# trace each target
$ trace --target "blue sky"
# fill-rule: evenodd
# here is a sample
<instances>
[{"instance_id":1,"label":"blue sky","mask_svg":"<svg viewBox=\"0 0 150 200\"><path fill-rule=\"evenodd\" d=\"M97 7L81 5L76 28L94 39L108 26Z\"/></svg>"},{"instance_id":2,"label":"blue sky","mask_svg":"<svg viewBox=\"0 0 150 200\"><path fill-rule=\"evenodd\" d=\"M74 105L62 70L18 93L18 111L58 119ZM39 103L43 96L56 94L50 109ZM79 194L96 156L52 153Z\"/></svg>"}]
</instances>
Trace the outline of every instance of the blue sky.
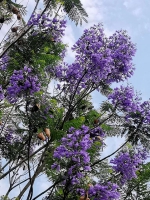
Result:
<instances>
[{"instance_id":1,"label":"blue sky","mask_svg":"<svg viewBox=\"0 0 150 200\"><path fill-rule=\"evenodd\" d=\"M133 77L127 81L131 83L137 91L141 92L143 100L148 100L150 96L150 37L149 39L150 33L150 0L88 0L80 0L83 4L85 9L89 15L88 24L84 23L82 27L76 27L73 23L69 21L66 30L66 34L63 41L69 45L67 59L68 62L72 62L74 58L74 54L70 48L82 34L84 29L98 23L103 23L106 35L110 35L116 31L122 29L127 30L133 41L136 45L137 51L133 61L136 69ZM123 139L112 138L107 140L107 147L104 154L105 156L119 147L123 141ZM47 188L49 184L44 177L40 177L36 183L35 196L41 191ZM96 91L93 95L93 101L96 108L98 108L101 102L104 98ZM4 194L6 190L5 189L7 186L7 180L3 180L3 182L0 182L0 195ZM33 0L29 0L30 13L35 3ZM1 39L6 30L6 25L0 33L0 37ZM12 196L16 196L13 193Z\"/></svg>"}]
</instances>

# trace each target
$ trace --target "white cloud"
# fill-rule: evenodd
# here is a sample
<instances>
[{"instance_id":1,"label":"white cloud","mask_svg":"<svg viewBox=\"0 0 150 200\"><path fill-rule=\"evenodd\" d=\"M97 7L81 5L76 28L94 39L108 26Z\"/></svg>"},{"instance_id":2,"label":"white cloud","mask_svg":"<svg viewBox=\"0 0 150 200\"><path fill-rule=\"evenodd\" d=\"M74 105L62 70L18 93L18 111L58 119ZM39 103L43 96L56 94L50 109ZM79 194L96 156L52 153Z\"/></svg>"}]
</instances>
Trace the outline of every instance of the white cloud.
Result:
<instances>
[{"instance_id":1,"label":"white cloud","mask_svg":"<svg viewBox=\"0 0 150 200\"><path fill-rule=\"evenodd\" d=\"M139 16L142 12L141 8L136 8L136 9L132 11L133 15L135 16Z\"/></svg>"},{"instance_id":2,"label":"white cloud","mask_svg":"<svg viewBox=\"0 0 150 200\"><path fill-rule=\"evenodd\" d=\"M75 54L71 49L72 45L73 46L75 42L75 37L73 27L69 24L68 24L65 31L65 36L63 38L63 42L68 45L67 50L67 60L70 61L68 60L73 60L75 55Z\"/></svg>"},{"instance_id":3,"label":"white cloud","mask_svg":"<svg viewBox=\"0 0 150 200\"><path fill-rule=\"evenodd\" d=\"M81 0L82 3L84 8L86 11L88 15L87 21L88 19L88 24L85 23L83 24L83 28L88 28L92 25L96 23L102 22L102 21L104 17L103 13L102 9L103 11L103 6L102 1L94 0L93 1L89 0Z\"/></svg>"}]
</instances>

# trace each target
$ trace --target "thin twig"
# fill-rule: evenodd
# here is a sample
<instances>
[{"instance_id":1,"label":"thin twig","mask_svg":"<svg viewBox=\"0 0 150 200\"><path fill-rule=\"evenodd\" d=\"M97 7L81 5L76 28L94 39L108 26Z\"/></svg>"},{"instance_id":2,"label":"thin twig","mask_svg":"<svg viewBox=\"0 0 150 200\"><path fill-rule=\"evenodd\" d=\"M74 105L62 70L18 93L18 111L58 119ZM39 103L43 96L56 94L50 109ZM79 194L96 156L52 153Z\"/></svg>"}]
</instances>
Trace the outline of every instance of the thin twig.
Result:
<instances>
[{"instance_id":1,"label":"thin twig","mask_svg":"<svg viewBox=\"0 0 150 200\"><path fill-rule=\"evenodd\" d=\"M102 159L96 161L90 166L92 167L106 159L110 157L120 150L122 147L126 145L129 140L129 139L124 143L119 147L119 148L109 155L107 156Z\"/></svg>"},{"instance_id":2,"label":"thin twig","mask_svg":"<svg viewBox=\"0 0 150 200\"><path fill-rule=\"evenodd\" d=\"M13 171L15 169L19 166L26 161L27 161L28 158L23 159L20 163L19 163L15 166L9 170L4 174L0 177L0 181L2 179L9 174L9 172ZM30 158L37 154L38 152L45 148L47 144L44 145L37 150L32 154L31 153Z\"/></svg>"},{"instance_id":3,"label":"thin twig","mask_svg":"<svg viewBox=\"0 0 150 200\"><path fill-rule=\"evenodd\" d=\"M62 181L63 180L59 180L57 181L51 186L41 193L32 199L33 200L37 199L39 197L48 191L52 188L56 186L54 185L56 185Z\"/></svg>"}]
</instances>

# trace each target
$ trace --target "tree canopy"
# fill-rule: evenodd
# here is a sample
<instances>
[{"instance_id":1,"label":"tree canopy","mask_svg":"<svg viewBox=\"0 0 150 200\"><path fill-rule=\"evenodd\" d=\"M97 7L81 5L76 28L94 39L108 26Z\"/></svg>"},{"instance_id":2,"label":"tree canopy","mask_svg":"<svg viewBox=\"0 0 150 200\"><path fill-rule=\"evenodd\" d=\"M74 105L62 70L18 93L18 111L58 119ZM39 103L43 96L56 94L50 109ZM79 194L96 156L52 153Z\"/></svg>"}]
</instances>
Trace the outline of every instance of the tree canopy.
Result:
<instances>
[{"instance_id":1,"label":"tree canopy","mask_svg":"<svg viewBox=\"0 0 150 200\"><path fill-rule=\"evenodd\" d=\"M63 37L67 22L63 14L77 24L83 21L87 22L87 14L80 0L44 0L42 12L37 11L39 0L37 1L29 20L25 21L24 17L28 12L24 6L10 0L0 0L0 22L2 30L4 24L17 19L0 43L1 50L0 61L0 156L1 160L0 167L0 180L8 178L8 192L0 197L3 200L10 200L10 192L15 191L18 186L22 188L13 199L22 199L33 200L37 199L52 200L126 200L137 199L146 200L150 199L149 183L150 179L150 163L148 162L150 145L149 141L150 135L150 101L142 101L141 96L135 92L133 87L124 83L133 75L134 69L133 58L136 51L136 47L125 30L116 31L112 36L106 37L102 23L85 30L82 35L73 46L71 50L75 52L75 60L70 64L64 62L67 45L63 43ZM117 149L109 155L103 158L102 154L105 150L105 138L117 136L124 137L124 143ZM49 181L46 190L33 196L35 181L42 173L46 175ZM98 110L94 108L91 93L96 90L107 98L100 106ZM124 82L123 85L113 88L112 83Z\"/></svg>"}]
</instances>

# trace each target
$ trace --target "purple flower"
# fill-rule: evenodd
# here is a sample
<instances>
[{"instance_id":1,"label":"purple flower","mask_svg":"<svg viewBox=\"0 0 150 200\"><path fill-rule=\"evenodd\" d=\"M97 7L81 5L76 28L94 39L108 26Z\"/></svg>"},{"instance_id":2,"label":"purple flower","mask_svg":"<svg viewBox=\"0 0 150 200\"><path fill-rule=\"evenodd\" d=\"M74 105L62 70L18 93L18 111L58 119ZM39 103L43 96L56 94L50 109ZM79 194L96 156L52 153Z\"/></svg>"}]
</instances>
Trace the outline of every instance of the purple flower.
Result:
<instances>
[{"instance_id":1,"label":"purple flower","mask_svg":"<svg viewBox=\"0 0 150 200\"><path fill-rule=\"evenodd\" d=\"M120 181L123 186L127 181L137 177L136 172L138 169L140 164L147 158L147 154L146 150L138 150L138 152L133 155L130 155L127 151L126 153L122 153L115 158L110 161L110 163L114 163L113 168L116 172L116 173L120 173L121 177Z\"/></svg>"},{"instance_id":2,"label":"purple flower","mask_svg":"<svg viewBox=\"0 0 150 200\"><path fill-rule=\"evenodd\" d=\"M90 156L87 150L90 149L93 142L90 138L89 129L90 128L86 126L82 126L81 129L75 130L75 128L71 127L68 132L69 132L66 136L61 139L61 145L56 148L54 152L53 156L56 160L52 167L54 170L58 164L59 166L60 164L60 168L66 171L66 180L71 180L71 185L79 184L82 179L84 176L84 171L86 171L86 172L91 170L90 165ZM68 167L69 165L68 169L64 168L64 161ZM83 172L82 170L83 168L84 170Z\"/></svg>"},{"instance_id":3,"label":"purple flower","mask_svg":"<svg viewBox=\"0 0 150 200\"><path fill-rule=\"evenodd\" d=\"M7 69L7 66L10 58L9 57L7 54L4 54L2 58L0 60L0 70L4 71L5 70Z\"/></svg>"},{"instance_id":4,"label":"purple flower","mask_svg":"<svg viewBox=\"0 0 150 200\"><path fill-rule=\"evenodd\" d=\"M12 76L10 78L10 83L7 89L7 98L11 104L18 101L19 97L28 95L29 94L31 95L36 92L40 90L40 84L37 76L33 74L31 68L25 66L23 70L19 70L19 71L14 70L14 72Z\"/></svg>"},{"instance_id":5,"label":"purple flower","mask_svg":"<svg viewBox=\"0 0 150 200\"><path fill-rule=\"evenodd\" d=\"M85 30L83 35L76 43L72 48L76 53L76 58L75 62L69 65L65 63L56 67L53 72L60 82L65 82L63 85L64 90L71 92L71 93L76 92L76 94L80 94L84 90L92 84L95 89L99 90L101 83L110 84L116 82L122 81L126 79L132 75L134 68L132 62L132 58L135 53L135 47L132 43L130 39L125 31L118 31L112 36L108 38L104 35L104 31L102 26L103 25L99 24L92 27L88 30ZM78 85L78 88L75 87ZM128 102L125 103L128 104Z\"/></svg>"},{"instance_id":6,"label":"purple flower","mask_svg":"<svg viewBox=\"0 0 150 200\"><path fill-rule=\"evenodd\" d=\"M140 110L140 101L141 99L136 95L135 94L133 88L128 86L126 87L122 86L119 88L115 88L112 94L109 95L108 98L111 102L113 105L117 107L117 109L119 109L126 112L135 112Z\"/></svg>"},{"instance_id":7,"label":"purple flower","mask_svg":"<svg viewBox=\"0 0 150 200\"><path fill-rule=\"evenodd\" d=\"M56 42L60 42L63 35L64 35L64 31L66 27L66 21L64 20L59 20L55 18L52 20L45 14L42 15L42 16L39 14L35 14L37 15L32 15L31 18L28 23L28 26L33 25L35 30L33 34L32 35L34 36L41 32L41 30L45 30L43 31L51 36L51 40ZM62 52L60 56L63 58L65 54L65 50L64 52Z\"/></svg>"},{"instance_id":8,"label":"purple flower","mask_svg":"<svg viewBox=\"0 0 150 200\"><path fill-rule=\"evenodd\" d=\"M88 191L88 194L89 198L92 198L92 200L118 200L120 196L119 192L117 191L118 187L117 185L109 182L106 184L102 184L98 183L93 186L90 187ZM82 189L77 189L77 190L80 194L84 196L86 193L86 191Z\"/></svg>"}]
</instances>

